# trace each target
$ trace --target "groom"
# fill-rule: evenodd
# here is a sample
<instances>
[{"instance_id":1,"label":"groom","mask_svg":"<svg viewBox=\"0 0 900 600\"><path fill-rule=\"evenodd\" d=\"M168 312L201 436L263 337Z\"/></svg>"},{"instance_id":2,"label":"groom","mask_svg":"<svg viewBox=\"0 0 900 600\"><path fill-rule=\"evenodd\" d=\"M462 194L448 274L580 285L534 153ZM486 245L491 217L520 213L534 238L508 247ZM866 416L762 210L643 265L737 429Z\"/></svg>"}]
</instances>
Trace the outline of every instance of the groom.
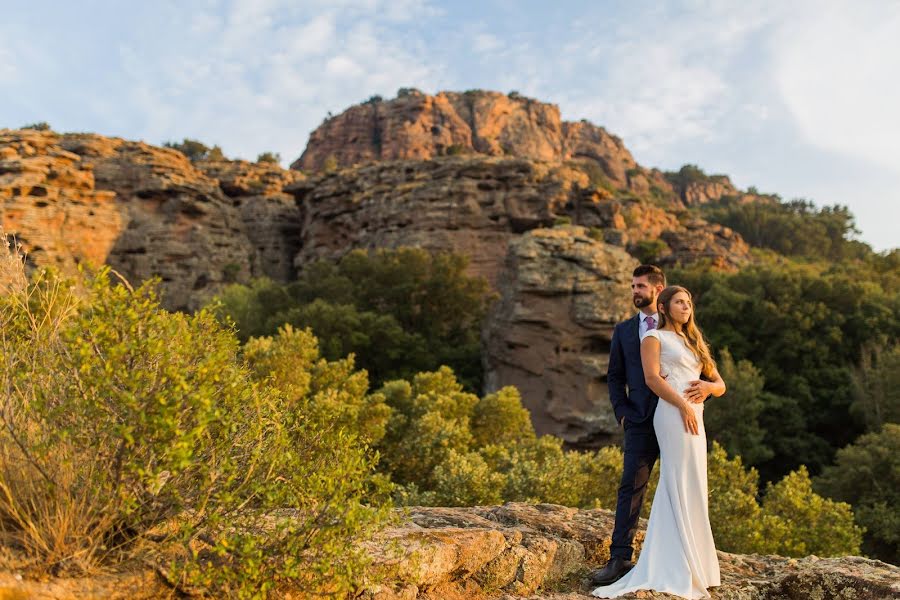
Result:
<instances>
[{"instance_id":1,"label":"groom","mask_svg":"<svg viewBox=\"0 0 900 600\"><path fill-rule=\"evenodd\" d=\"M653 424L653 418L658 399L646 385L640 357L640 342L648 330L656 328L658 321L656 310L657 295L666 287L665 275L661 269L653 265L641 265L633 271L631 287L634 306L640 310L637 315L617 325L612 337L607 378L610 398L617 421L624 427L624 470L618 493L614 528L610 550L610 558L605 567L592 573L590 579L593 585L607 585L616 581L632 568L633 541L650 474L659 456L659 450Z\"/></svg>"}]
</instances>

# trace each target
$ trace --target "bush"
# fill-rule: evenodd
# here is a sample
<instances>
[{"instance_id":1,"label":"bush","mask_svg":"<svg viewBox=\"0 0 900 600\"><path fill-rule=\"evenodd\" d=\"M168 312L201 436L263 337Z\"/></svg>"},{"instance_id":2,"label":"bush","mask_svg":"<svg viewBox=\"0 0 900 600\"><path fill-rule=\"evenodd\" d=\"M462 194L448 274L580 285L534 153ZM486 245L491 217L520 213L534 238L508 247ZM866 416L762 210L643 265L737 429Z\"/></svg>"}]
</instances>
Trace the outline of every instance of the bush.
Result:
<instances>
[{"instance_id":1,"label":"bush","mask_svg":"<svg viewBox=\"0 0 900 600\"><path fill-rule=\"evenodd\" d=\"M51 126L45 121L39 121L41 122L30 123L22 126L21 129L29 129L39 131L47 131L51 130Z\"/></svg>"},{"instance_id":2,"label":"bush","mask_svg":"<svg viewBox=\"0 0 900 600\"><path fill-rule=\"evenodd\" d=\"M174 584L200 585L220 596L262 597L275 586L293 580L305 588L349 589L350 579L366 561L354 545L386 520L386 508L376 503L382 491L372 472L373 458L355 436L308 418L306 407L332 392L351 398L368 385L350 373L351 365L312 365L310 393L305 396L271 376L256 385L237 355L238 341L205 310L191 316L161 310L150 283L134 291L126 285L110 286L108 270L79 284L42 272L23 287L9 289L0 299L0 461L0 526L36 569L56 573L81 573L138 551L149 537L161 541ZM367 493L375 504L364 504Z\"/></svg>"},{"instance_id":3,"label":"bush","mask_svg":"<svg viewBox=\"0 0 900 600\"><path fill-rule=\"evenodd\" d=\"M821 556L836 556L848 554L859 554L863 531L854 523L850 505L826 499L814 493L808 471L802 466L798 470L789 474L776 484L769 483L762 505L764 512L768 515L776 517L789 524L789 533L780 542L777 553L790 556L804 556L810 554ZM766 531L766 536L773 537L773 531Z\"/></svg>"},{"instance_id":4,"label":"bush","mask_svg":"<svg viewBox=\"0 0 900 600\"><path fill-rule=\"evenodd\" d=\"M256 161L258 163L279 164L281 161L281 157L280 153L268 151L258 154Z\"/></svg>"},{"instance_id":5,"label":"bush","mask_svg":"<svg viewBox=\"0 0 900 600\"><path fill-rule=\"evenodd\" d=\"M857 523L866 529L863 548L869 554L893 564L900 564L900 487L900 424L886 423L880 432L868 433L850 445L838 451L835 464L826 468L815 481L815 486L820 492L838 500L852 504Z\"/></svg>"},{"instance_id":6,"label":"bush","mask_svg":"<svg viewBox=\"0 0 900 600\"><path fill-rule=\"evenodd\" d=\"M666 242L660 239L648 239L637 242L634 247L632 254L643 264L650 264L655 263L665 256L670 253L670 249Z\"/></svg>"},{"instance_id":7,"label":"bush","mask_svg":"<svg viewBox=\"0 0 900 600\"><path fill-rule=\"evenodd\" d=\"M188 138L184 138L181 142L168 141L163 143L164 147L170 148L180 152L193 162L204 160L220 161L225 159L222 149L217 145L209 147L200 141Z\"/></svg>"},{"instance_id":8,"label":"bush","mask_svg":"<svg viewBox=\"0 0 900 600\"><path fill-rule=\"evenodd\" d=\"M379 390L392 410L385 437L377 447L381 457L381 469L391 476L393 481L402 485L414 484L427 490L434 490L435 468L446 460L452 450L465 455L472 446L473 438L469 423L473 408L479 402L477 397L464 391L449 368L443 367L437 371L417 374L411 383L403 380L389 382Z\"/></svg>"}]
</instances>

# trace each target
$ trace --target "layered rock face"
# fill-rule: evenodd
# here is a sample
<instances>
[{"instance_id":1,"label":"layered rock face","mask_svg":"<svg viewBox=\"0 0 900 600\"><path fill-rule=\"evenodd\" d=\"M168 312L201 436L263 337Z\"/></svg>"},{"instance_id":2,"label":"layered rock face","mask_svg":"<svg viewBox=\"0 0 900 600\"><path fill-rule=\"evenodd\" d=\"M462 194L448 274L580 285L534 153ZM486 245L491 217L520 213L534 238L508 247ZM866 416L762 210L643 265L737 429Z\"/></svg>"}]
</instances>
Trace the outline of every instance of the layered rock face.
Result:
<instances>
[{"instance_id":1,"label":"layered rock face","mask_svg":"<svg viewBox=\"0 0 900 600\"><path fill-rule=\"evenodd\" d=\"M505 258L508 241L516 234L552 223L557 214L562 214L580 174L564 166L512 158L446 158L432 161L402 161L372 165L311 179L286 189L296 195L303 221L301 250L296 259L298 267L312 260L323 258L336 259L354 248L391 248L405 245L422 247L435 251L454 251L469 255L472 274L485 277L495 284Z\"/></svg>"},{"instance_id":2,"label":"layered rock face","mask_svg":"<svg viewBox=\"0 0 900 600\"><path fill-rule=\"evenodd\" d=\"M367 583L361 576L355 598L370 600L589 600L592 587L586 576L607 561L615 514L605 510L581 510L555 505L510 503L500 506L461 508L411 507L398 523L362 545L385 578L380 584ZM718 552L723 585L711 589L712 598L734 600L832 599L881 600L900 597L900 568L860 557L790 559L777 556L743 555ZM0 570L0 598L40 598L48 600L68 600L78 598L152 599L178 595L162 577L144 562L122 573L104 573L92 578L34 581ZM307 590L279 589L279 598L317 598ZM674 599L672 595L651 591L641 591L622 598ZM639 552L646 523L643 519L634 541Z\"/></svg>"},{"instance_id":3,"label":"layered rock face","mask_svg":"<svg viewBox=\"0 0 900 600\"><path fill-rule=\"evenodd\" d=\"M93 167L83 162L80 156L65 149L55 135L30 130L20 131L0 130L0 223L4 232L14 237L27 252L29 264L53 266L68 274L73 273L80 262L104 264L126 224L113 192L96 189Z\"/></svg>"},{"instance_id":4,"label":"layered rock face","mask_svg":"<svg viewBox=\"0 0 900 600\"><path fill-rule=\"evenodd\" d=\"M53 265L71 273L77 263L108 264L134 283L159 276L163 305L170 309L195 310L223 283L263 275L286 280L293 276L293 258L297 251L299 216L293 197L282 192L283 187L304 177L277 167L229 160L195 166L179 152L142 143L90 134L59 135L52 132L2 130L0 134L0 196L4 231L17 237L35 265Z\"/></svg>"},{"instance_id":5,"label":"layered rock face","mask_svg":"<svg viewBox=\"0 0 900 600\"><path fill-rule=\"evenodd\" d=\"M445 92L432 96L413 90L408 90L391 101L374 101L352 107L341 114L327 120L313 132L303 155L292 164L292 168L313 171L322 170L330 159L338 166L349 166L374 161L405 159L425 159L459 153L477 153L493 156L512 156L545 161L561 161L585 156L598 162L612 181L624 187L628 182L628 171L638 166L620 139L586 121L575 123L562 121L558 107L527 98L479 90L461 93Z\"/></svg>"},{"instance_id":6,"label":"layered rock face","mask_svg":"<svg viewBox=\"0 0 900 600\"><path fill-rule=\"evenodd\" d=\"M494 306L485 328L484 359L487 391L493 391L505 385L515 385L522 393L523 404L528 408L537 434L552 434L580 447L597 447L610 443L618 428L609 402L606 379L610 345L614 326L633 312L628 292L632 273L638 262L621 248L591 239L584 227L559 227L551 229L537 229L516 239L510 244L505 271L500 286L502 297Z\"/></svg>"},{"instance_id":7,"label":"layered rock face","mask_svg":"<svg viewBox=\"0 0 900 600\"><path fill-rule=\"evenodd\" d=\"M495 285L504 261L509 240L532 229L549 226L561 218L593 229L595 234L613 244L627 247L665 235L669 248L661 258L662 265L707 258L730 269L747 261L749 247L732 230L691 217L689 226L682 223L676 212L619 195L592 183L581 162L556 163L524 159L468 156L439 158L425 161L397 161L372 164L313 177L284 189L295 195L302 214L302 239L296 261L297 267L319 258L336 259L352 249L413 245L435 250L462 252L471 256L472 274L484 276Z\"/></svg>"}]
</instances>

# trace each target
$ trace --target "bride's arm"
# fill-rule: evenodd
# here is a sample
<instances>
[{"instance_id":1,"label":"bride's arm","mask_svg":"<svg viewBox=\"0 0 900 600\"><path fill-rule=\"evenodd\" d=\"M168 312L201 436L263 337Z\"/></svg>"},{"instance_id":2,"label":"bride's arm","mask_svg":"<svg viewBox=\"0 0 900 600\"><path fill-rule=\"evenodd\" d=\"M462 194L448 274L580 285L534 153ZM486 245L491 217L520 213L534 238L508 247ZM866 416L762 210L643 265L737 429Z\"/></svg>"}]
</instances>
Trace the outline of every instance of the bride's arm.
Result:
<instances>
[{"instance_id":1,"label":"bride's arm","mask_svg":"<svg viewBox=\"0 0 900 600\"><path fill-rule=\"evenodd\" d=\"M691 434L698 435L699 429L695 413L686 399L672 388L660 374L660 343L658 339L648 335L641 343L641 358L646 384L657 396L678 408L681 413L686 431Z\"/></svg>"}]
</instances>

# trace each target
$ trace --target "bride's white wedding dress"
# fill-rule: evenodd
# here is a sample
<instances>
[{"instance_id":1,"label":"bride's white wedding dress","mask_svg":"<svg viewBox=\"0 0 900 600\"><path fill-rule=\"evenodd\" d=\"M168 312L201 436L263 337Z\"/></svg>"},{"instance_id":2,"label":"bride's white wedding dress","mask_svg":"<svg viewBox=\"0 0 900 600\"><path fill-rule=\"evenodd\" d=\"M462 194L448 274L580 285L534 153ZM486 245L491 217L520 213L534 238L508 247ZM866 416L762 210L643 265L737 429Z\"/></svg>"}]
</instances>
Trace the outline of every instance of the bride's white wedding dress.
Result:
<instances>
[{"instance_id":1,"label":"bride's white wedding dress","mask_svg":"<svg viewBox=\"0 0 900 600\"><path fill-rule=\"evenodd\" d=\"M652 504L644 543L635 567L617 582L594 589L592 595L603 598L612 598L641 589L665 592L693 599L711 597L706 588L720 586L720 570L708 515L707 443L703 421L703 404L692 404L697 416L699 435L687 434L679 409L661 398L656 408L653 422L660 449L660 479ZM660 343L660 369L667 377L666 381L679 393L688 387L690 381L699 379L701 368L700 362L677 333L665 330L649 330L646 335L656 337Z\"/></svg>"}]
</instances>

